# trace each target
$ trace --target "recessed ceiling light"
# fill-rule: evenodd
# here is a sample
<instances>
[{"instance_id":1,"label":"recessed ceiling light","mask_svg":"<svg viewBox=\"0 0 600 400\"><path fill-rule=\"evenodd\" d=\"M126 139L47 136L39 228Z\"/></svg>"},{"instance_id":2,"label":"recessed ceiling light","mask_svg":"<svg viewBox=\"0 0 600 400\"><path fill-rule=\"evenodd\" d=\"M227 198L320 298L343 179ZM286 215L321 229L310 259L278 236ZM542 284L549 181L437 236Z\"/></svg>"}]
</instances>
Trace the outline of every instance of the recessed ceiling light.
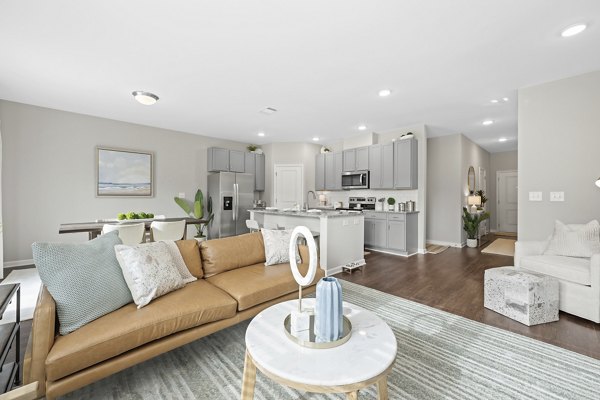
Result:
<instances>
[{"instance_id":1,"label":"recessed ceiling light","mask_svg":"<svg viewBox=\"0 0 600 400\"><path fill-rule=\"evenodd\" d=\"M367 129L366 125L362 124L364 125L359 125L358 128L358 130L363 131Z\"/></svg>"},{"instance_id":2,"label":"recessed ceiling light","mask_svg":"<svg viewBox=\"0 0 600 400\"><path fill-rule=\"evenodd\" d=\"M504 97L501 99L505 102L508 102L509 100L509 98L505 97Z\"/></svg>"},{"instance_id":3,"label":"recessed ceiling light","mask_svg":"<svg viewBox=\"0 0 600 400\"><path fill-rule=\"evenodd\" d=\"M132 94L136 100L140 103L144 105L152 105L156 103L159 99L160 98L156 95L152 93L143 91L133 91Z\"/></svg>"},{"instance_id":4,"label":"recessed ceiling light","mask_svg":"<svg viewBox=\"0 0 600 400\"><path fill-rule=\"evenodd\" d=\"M564 37L569 37L574 36L582 32L587 28L587 24L576 24L565 29L561 32L561 36Z\"/></svg>"},{"instance_id":5,"label":"recessed ceiling light","mask_svg":"<svg viewBox=\"0 0 600 400\"><path fill-rule=\"evenodd\" d=\"M500 142L506 142L508 139L504 137L502 137L497 140Z\"/></svg>"},{"instance_id":6,"label":"recessed ceiling light","mask_svg":"<svg viewBox=\"0 0 600 400\"><path fill-rule=\"evenodd\" d=\"M489 102L494 103L498 103L498 100L497 99L493 99Z\"/></svg>"},{"instance_id":7,"label":"recessed ceiling light","mask_svg":"<svg viewBox=\"0 0 600 400\"><path fill-rule=\"evenodd\" d=\"M381 97L385 97L389 96L392 92L391 90L387 89L383 89L379 91L378 94Z\"/></svg>"},{"instance_id":8,"label":"recessed ceiling light","mask_svg":"<svg viewBox=\"0 0 600 400\"><path fill-rule=\"evenodd\" d=\"M484 122L483 120L483 125L487 126L490 125L491 125L495 122L492 120L485 120Z\"/></svg>"},{"instance_id":9,"label":"recessed ceiling light","mask_svg":"<svg viewBox=\"0 0 600 400\"><path fill-rule=\"evenodd\" d=\"M317 137L313 137L312 140L315 141L319 141L319 138Z\"/></svg>"},{"instance_id":10,"label":"recessed ceiling light","mask_svg":"<svg viewBox=\"0 0 600 400\"><path fill-rule=\"evenodd\" d=\"M264 132L260 132L259 131L258 136L263 137L265 136L265 133Z\"/></svg>"}]
</instances>

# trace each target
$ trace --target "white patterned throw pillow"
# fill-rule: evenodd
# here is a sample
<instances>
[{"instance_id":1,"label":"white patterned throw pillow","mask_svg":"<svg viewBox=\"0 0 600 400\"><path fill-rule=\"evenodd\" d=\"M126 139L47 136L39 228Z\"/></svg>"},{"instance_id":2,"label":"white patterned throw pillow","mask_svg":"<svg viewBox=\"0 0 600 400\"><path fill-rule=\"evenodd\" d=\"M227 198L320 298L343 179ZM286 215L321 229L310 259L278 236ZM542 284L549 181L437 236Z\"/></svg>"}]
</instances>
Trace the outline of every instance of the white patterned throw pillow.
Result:
<instances>
[{"instance_id":1,"label":"white patterned throw pillow","mask_svg":"<svg viewBox=\"0 0 600 400\"><path fill-rule=\"evenodd\" d=\"M174 263L179 272L181 277L186 284L198 279L192 275L187 267L179 249L175 241L162 241L166 244L171 255Z\"/></svg>"},{"instance_id":2,"label":"white patterned throw pillow","mask_svg":"<svg viewBox=\"0 0 600 400\"><path fill-rule=\"evenodd\" d=\"M154 242L154 243L135 245L136 246L116 245L115 250L117 259L121 267L125 281L131 292L134 301L139 309L150 303L152 300L184 286L185 284L175 264L167 245L163 242Z\"/></svg>"},{"instance_id":3,"label":"white patterned throw pillow","mask_svg":"<svg viewBox=\"0 0 600 400\"><path fill-rule=\"evenodd\" d=\"M567 225L556 219L554 232L544 253L546 255L553 255L574 257L589 258L596 253L600 253L600 224L596 219L586 224Z\"/></svg>"},{"instance_id":4,"label":"white patterned throw pillow","mask_svg":"<svg viewBox=\"0 0 600 400\"><path fill-rule=\"evenodd\" d=\"M261 231L263 238L265 250L265 256L266 260L265 265L267 266L289 262L289 245L292 234L292 230L277 230L261 229ZM298 250L296 247L296 258L297 262L301 261Z\"/></svg>"}]
</instances>

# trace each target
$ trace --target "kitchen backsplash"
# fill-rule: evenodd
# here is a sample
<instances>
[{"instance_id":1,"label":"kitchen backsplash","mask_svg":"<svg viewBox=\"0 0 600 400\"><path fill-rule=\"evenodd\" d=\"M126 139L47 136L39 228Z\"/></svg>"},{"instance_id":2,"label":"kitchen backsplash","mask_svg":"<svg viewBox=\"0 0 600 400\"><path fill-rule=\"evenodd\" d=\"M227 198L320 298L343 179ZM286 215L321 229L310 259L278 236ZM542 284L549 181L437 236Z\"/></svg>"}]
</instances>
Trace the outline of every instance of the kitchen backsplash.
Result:
<instances>
[{"instance_id":1,"label":"kitchen backsplash","mask_svg":"<svg viewBox=\"0 0 600 400\"><path fill-rule=\"evenodd\" d=\"M418 190L350 190L348 191L335 191L327 192L329 191L317 192L319 194L325 194L327 201L327 205L333 205L334 202L342 202L346 208L347 207L349 197L375 197L378 199L383 197L385 198L384 205L387 210L387 197L393 197L396 201L396 203L401 202L405 202L411 200L416 202L416 210L420 210L420 206L417 201L418 195ZM311 198L311 207L314 201Z\"/></svg>"}]
</instances>

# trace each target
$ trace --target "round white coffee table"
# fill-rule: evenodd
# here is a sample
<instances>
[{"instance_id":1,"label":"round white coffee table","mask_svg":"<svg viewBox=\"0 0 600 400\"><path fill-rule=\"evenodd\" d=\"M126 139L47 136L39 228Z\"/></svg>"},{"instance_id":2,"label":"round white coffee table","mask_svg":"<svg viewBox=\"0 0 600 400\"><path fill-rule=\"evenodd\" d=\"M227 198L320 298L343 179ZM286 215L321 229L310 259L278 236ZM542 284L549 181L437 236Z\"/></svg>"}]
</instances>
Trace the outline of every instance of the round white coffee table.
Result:
<instances>
[{"instance_id":1,"label":"round white coffee table","mask_svg":"<svg viewBox=\"0 0 600 400\"><path fill-rule=\"evenodd\" d=\"M286 335L283 324L285 317L297 308L297 299L275 305L262 311L251 321L246 332L246 351L242 390L242 400L253 399L257 368L271 379L281 384L303 391L321 393L346 393L347 399L357 399L359 390L373 384L377 385L379 399L387 399L387 377L391 370L396 357L397 348L396 339L390 327L381 319L373 313L355 305L344 302L344 315L351 321L353 329L351 338L340 346L329 349L312 349L301 346L291 341ZM303 308L314 308L314 299L303 299Z\"/></svg>"}]
</instances>

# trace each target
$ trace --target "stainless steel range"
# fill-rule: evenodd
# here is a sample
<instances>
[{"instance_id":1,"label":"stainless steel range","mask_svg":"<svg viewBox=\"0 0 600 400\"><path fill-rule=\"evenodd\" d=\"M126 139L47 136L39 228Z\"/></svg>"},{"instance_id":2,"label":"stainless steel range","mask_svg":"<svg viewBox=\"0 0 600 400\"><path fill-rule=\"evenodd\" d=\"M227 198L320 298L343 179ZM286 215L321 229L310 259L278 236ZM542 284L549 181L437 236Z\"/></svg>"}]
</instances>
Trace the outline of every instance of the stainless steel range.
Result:
<instances>
[{"instance_id":1,"label":"stainless steel range","mask_svg":"<svg viewBox=\"0 0 600 400\"><path fill-rule=\"evenodd\" d=\"M349 197L349 208L335 208L341 210L375 210L376 197Z\"/></svg>"}]
</instances>

